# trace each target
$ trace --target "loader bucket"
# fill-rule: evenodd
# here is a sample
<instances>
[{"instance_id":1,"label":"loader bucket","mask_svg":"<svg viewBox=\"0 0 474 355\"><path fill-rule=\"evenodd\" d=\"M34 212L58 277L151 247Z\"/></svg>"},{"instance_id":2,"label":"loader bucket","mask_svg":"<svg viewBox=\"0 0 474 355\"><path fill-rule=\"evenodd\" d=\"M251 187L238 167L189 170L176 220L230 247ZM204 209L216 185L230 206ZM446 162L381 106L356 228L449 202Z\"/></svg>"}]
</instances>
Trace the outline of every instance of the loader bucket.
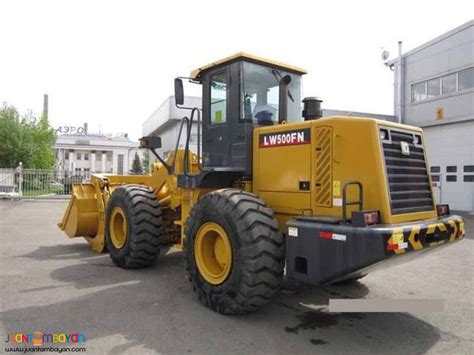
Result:
<instances>
[{"instance_id":1,"label":"loader bucket","mask_svg":"<svg viewBox=\"0 0 474 355\"><path fill-rule=\"evenodd\" d=\"M70 238L79 237L93 237L97 235L99 221L98 204L94 185L91 183L82 183L80 184L74 184L71 199L62 220L58 225L60 229L64 231Z\"/></svg>"}]
</instances>

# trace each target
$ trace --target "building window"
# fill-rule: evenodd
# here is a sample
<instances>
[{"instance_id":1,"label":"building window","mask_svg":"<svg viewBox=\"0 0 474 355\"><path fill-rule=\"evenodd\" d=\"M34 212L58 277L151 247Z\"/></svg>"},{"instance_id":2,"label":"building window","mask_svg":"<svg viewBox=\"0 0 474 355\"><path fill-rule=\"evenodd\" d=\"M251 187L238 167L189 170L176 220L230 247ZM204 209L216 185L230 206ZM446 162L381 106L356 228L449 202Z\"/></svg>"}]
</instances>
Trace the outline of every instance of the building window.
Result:
<instances>
[{"instance_id":1,"label":"building window","mask_svg":"<svg viewBox=\"0 0 474 355\"><path fill-rule=\"evenodd\" d=\"M106 155L107 159L107 162L112 162L112 154L108 154Z\"/></svg>"},{"instance_id":2,"label":"building window","mask_svg":"<svg viewBox=\"0 0 474 355\"><path fill-rule=\"evenodd\" d=\"M101 162L102 160L102 154L96 154L96 161L97 161Z\"/></svg>"},{"instance_id":3,"label":"building window","mask_svg":"<svg viewBox=\"0 0 474 355\"><path fill-rule=\"evenodd\" d=\"M458 89L461 90L472 88L474 87L474 68L470 68L463 70L458 73Z\"/></svg>"},{"instance_id":4,"label":"building window","mask_svg":"<svg viewBox=\"0 0 474 355\"><path fill-rule=\"evenodd\" d=\"M432 175L431 178L432 181L435 182L439 182L440 180L440 175Z\"/></svg>"},{"instance_id":5,"label":"building window","mask_svg":"<svg viewBox=\"0 0 474 355\"><path fill-rule=\"evenodd\" d=\"M84 153L84 160L87 160L85 161L89 160L89 154L88 153Z\"/></svg>"},{"instance_id":6,"label":"building window","mask_svg":"<svg viewBox=\"0 0 474 355\"><path fill-rule=\"evenodd\" d=\"M436 78L427 81L427 98L430 98L438 96L442 93L441 92L440 78Z\"/></svg>"},{"instance_id":7,"label":"building window","mask_svg":"<svg viewBox=\"0 0 474 355\"><path fill-rule=\"evenodd\" d=\"M464 172L474 172L474 165L465 165L464 168Z\"/></svg>"},{"instance_id":8,"label":"building window","mask_svg":"<svg viewBox=\"0 0 474 355\"><path fill-rule=\"evenodd\" d=\"M124 159L124 155L122 154L120 154L116 157L118 158L117 161L118 165L117 170L119 175L122 175L124 170L123 168Z\"/></svg>"},{"instance_id":9,"label":"building window","mask_svg":"<svg viewBox=\"0 0 474 355\"><path fill-rule=\"evenodd\" d=\"M474 182L474 175L464 175L464 182Z\"/></svg>"},{"instance_id":10,"label":"building window","mask_svg":"<svg viewBox=\"0 0 474 355\"><path fill-rule=\"evenodd\" d=\"M423 100L436 97L440 95L448 95L463 90L469 89L474 87L474 68L468 68L461 71L419 82L411 85L411 99L412 103Z\"/></svg>"},{"instance_id":11,"label":"building window","mask_svg":"<svg viewBox=\"0 0 474 355\"><path fill-rule=\"evenodd\" d=\"M446 177L446 181L449 182L456 182L457 180L457 176L455 175L447 175Z\"/></svg>"},{"instance_id":12,"label":"building window","mask_svg":"<svg viewBox=\"0 0 474 355\"><path fill-rule=\"evenodd\" d=\"M441 170L439 166L432 166L430 169L431 173L440 173Z\"/></svg>"},{"instance_id":13,"label":"building window","mask_svg":"<svg viewBox=\"0 0 474 355\"><path fill-rule=\"evenodd\" d=\"M457 166L447 166L446 168L446 172L449 173L456 173L457 171Z\"/></svg>"},{"instance_id":14,"label":"building window","mask_svg":"<svg viewBox=\"0 0 474 355\"><path fill-rule=\"evenodd\" d=\"M412 85L412 102L415 102L426 99L426 82L422 82L420 83L419 83Z\"/></svg>"},{"instance_id":15,"label":"building window","mask_svg":"<svg viewBox=\"0 0 474 355\"><path fill-rule=\"evenodd\" d=\"M455 72L454 74L450 74L442 77L442 94L448 94L456 92L457 87L456 86L457 76Z\"/></svg>"},{"instance_id":16,"label":"building window","mask_svg":"<svg viewBox=\"0 0 474 355\"><path fill-rule=\"evenodd\" d=\"M77 160L81 160L82 154L80 153L76 153L76 158Z\"/></svg>"}]
</instances>

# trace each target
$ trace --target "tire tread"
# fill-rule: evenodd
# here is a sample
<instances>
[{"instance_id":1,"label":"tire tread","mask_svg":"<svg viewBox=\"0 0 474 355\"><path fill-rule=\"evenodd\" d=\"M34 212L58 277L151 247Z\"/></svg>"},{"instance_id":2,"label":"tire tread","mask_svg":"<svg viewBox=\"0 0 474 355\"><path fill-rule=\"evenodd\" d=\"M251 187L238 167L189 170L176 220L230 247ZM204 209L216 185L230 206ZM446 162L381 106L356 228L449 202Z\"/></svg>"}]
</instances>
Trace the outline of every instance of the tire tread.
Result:
<instances>
[{"instance_id":1,"label":"tire tread","mask_svg":"<svg viewBox=\"0 0 474 355\"><path fill-rule=\"evenodd\" d=\"M128 217L129 231L127 244L123 247L127 249L120 252L114 248L110 240L108 228L108 218L106 225L106 239L111 258L117 266L124 268L136 268L149 266L154 263L160 252L163 222L161 210L157 199L152 190L147 187L140 185L125 185L116 189L113 193L109 202L109 206L113 199L119 199L127 208L126 213Z\"/></svg>"},{"instance_id":2,"label":"tire tread","mask_svg":"<svg viewBox=\"0 0 474 355\"><path fill-rule=\"evenodd\" d=\"M203 304L215 311L226 314L238 314L254 311L266 304L278 291L282 283L285 260L285 245L283 235L279 232L277 222L271 209L267 207L265 202L252 193L236 189L223 189L209 193L201 198L191 211L187 221L185 230L188 254L188 267L194 290ZM229 219L233 221L238 228L238 240L240 244L241 268L241 278L235 294L227 293L214 294L203 289L196 280L198 271L191 259L189 249L193 247L190 236L192 230L195 230L201 216L206 215L205 206L213 205Z\"/></svg>"}]
</instances>

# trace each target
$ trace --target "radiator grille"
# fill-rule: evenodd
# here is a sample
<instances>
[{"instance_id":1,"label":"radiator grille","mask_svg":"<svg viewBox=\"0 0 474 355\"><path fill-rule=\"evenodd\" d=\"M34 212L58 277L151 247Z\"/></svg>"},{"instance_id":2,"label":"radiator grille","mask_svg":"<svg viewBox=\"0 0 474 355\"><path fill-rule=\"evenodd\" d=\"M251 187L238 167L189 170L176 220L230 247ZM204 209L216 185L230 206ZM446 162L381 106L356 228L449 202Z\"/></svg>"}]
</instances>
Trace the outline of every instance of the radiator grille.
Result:
<instances>
[{"instance_id":1,"label":"radiator grille","mask_svg":"<svg viewBox=\"0 0 474 355\"><path fill-rule=\"evenodd\" d=\"M321 127L316 129L316 202L317 206L326 207L332 207L332 129L329 127Z\"/></svg>"},{"instance_id":2,"label":"radiator grille","mask_svg":"<svg viewBox=\"0 0 474 355\"><path fill-rule=\"evenodd\" d=\"M424 148L421 135L417 133L402 131L386 128L381 128L381 137L390 198L391 210L393 215L433 210L433 200L427 166L425 159ZM409 148L403 153L402 145ZM385 134L385 139L382 138Z\"/></svg>"}]
</instances>

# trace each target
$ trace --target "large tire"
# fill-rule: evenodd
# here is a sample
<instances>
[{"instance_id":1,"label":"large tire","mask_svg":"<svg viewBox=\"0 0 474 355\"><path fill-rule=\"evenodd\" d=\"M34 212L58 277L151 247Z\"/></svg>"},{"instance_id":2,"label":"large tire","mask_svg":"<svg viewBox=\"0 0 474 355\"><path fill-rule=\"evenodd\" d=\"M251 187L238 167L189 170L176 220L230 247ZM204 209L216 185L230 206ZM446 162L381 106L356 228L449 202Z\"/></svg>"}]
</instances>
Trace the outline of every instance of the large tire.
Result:
<instances>
[{"instance_id":1,"label":"large tire","mask_svg":"<svg viewBox=\"0 0 474 355\"><path fill-rule=\"evenodd\" d=\"M162 214L156 197L152 190L146 187L139 185L126 185L116 189L112 194L107 207L105 228L106 234L106 242L107 248L114 263L118 266L126 269L144 267L151 265L157 258L160 251L162 232ZM122 238L117 237L121 229L123 231Z\"/></svg>"},{"instance_id":2,"label":"large tire","mask_svg":"<svg viewBox=\"0 0 474 355\"><path fill-rule=\"evenodd\" d=\"M253 311L266 304L276 293L280 288L283 278L285 255L285 248L284 239L278 228L277 222L274 218L273 212L263 201L253 194L238 189L223 189L206 194L194 205L187 220L185 229L188 272L196 293L203 304L213 310L223 314L238 314ZM202 274L197 266L195 245L197 235L203 225L209 225L209 223L218 225L224 229L229 239L232 250L232 265L226 279L220 284L210 283Z\"/></svg>"}]
</instances>

